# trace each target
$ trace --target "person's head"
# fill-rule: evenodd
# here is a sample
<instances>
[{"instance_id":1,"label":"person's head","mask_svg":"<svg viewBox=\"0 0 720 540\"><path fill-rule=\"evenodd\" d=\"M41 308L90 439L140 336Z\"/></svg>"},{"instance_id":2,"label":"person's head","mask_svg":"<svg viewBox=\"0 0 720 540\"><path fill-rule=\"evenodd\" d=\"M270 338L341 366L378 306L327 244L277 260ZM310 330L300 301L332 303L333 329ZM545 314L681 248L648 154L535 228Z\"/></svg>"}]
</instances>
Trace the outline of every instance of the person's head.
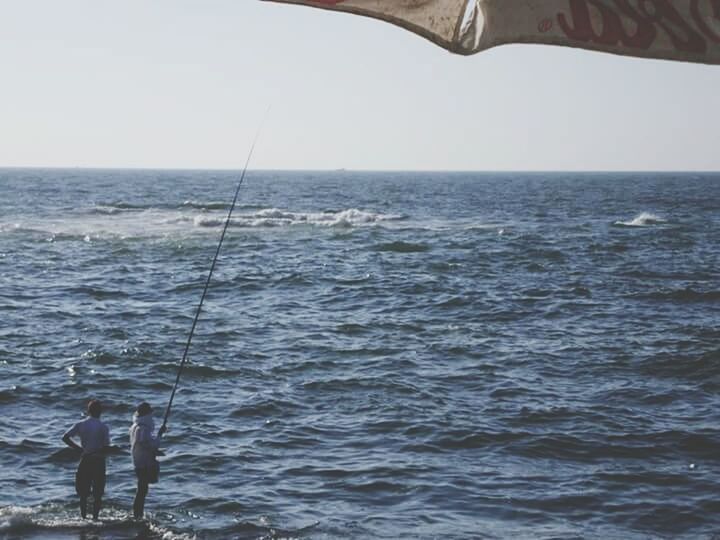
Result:
<instances>
[{"instance_id":1,"label":"person's head","mask_svg":"<svg viewBox=\"0 0 720 540\"><path fill-rule=\"evenodd\" d=\"M94 399L89 402L87 406L87 410L89 415L95 418L100 418L102 411L102 406L100 401Z\"/></svg>"},{"instance_id":2,"label":"person's head","mask_svg":"<svg viewBox=\"0 0 720 540\"><path fill-rule=\"evenodd\" d=\"M144 416L148 415L152 413L152 409L150 405L146 402L142 402L137 408L136 412L137 416Z\"/></svg>"}]
</instances>

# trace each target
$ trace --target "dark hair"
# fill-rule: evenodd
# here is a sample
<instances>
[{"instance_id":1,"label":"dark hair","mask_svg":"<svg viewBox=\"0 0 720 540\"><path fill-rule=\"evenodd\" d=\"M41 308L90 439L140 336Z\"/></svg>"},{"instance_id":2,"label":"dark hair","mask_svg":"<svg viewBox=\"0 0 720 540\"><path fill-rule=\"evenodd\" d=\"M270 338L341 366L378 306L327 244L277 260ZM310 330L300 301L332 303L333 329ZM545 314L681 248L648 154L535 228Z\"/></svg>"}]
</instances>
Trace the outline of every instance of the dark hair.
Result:
<instances>
[{"instance_id":1,"label":"dark hair","mask_svg":"<svg viewBox=\"0 0 720 540\"><path fill-rule=\"evenodd\" d=\"M100 401L92 399L88 404L87 409L89 414L93 417L100 417L102 410L102 406Z\"/></svg>"},{"instance_id":2,"label":"dark hair","mask_svg":"<svg viewBox=\"0 0 720 540\"><path fill-rule=\"evenodd\" d=\"M146 402L142 402L137 408L136 412L138 416L145 416L151 413L152 413L152 407Z\"/></svg>"}]
</instances>

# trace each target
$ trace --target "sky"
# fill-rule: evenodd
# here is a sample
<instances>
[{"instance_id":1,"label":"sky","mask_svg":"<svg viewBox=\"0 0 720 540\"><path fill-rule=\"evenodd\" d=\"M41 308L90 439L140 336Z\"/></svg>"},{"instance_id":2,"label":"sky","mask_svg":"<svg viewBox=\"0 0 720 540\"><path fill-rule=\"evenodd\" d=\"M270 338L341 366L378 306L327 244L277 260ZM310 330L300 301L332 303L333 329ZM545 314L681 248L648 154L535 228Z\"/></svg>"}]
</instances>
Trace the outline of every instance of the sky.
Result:
<instances>
[{"instance_id":1,"label":"sky","mask_svg":"<svg viewBox=\"0 0 720 540\"><path fill-rule=\"evenodd\" d=\"M234 169L243 167L250 146L267 112L251 166L255 169L481 170L720 170L720 66L642 60L556 47L521 45L502 46L470 57L455 56L421 38L387 23L345 14L252 0L0 0L0 166Z\"/></svg>"}]
</instances>

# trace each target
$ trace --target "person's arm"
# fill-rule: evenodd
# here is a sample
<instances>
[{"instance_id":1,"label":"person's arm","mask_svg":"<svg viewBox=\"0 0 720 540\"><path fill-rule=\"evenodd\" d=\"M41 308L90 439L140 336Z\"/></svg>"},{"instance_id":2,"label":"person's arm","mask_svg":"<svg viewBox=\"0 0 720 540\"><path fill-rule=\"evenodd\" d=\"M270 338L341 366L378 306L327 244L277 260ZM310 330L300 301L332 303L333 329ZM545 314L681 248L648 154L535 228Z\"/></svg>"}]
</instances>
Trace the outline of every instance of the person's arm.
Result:
<instances>
[{"instance_id":1,"label":"person's arm","mask_svg":"<svg viewBox=\"0 0 720 540\"><path fill-rule=\"evenodd\" d=\"M82 447L72 440L72 437L76 436L78 432L78 426L77 424L63 435L62 439L65 444L70 447L81 452L82 452Z\"/></svg>"},{"instance_id":2,"label":"person's arm","mask_svg":"<svg viewBox=\"0 0 720 540\"><path fill-rule=\"evenodd\" d=\"M155 440L156 445L155 446L155 455L158 456L163 456L166 454L159 448L160 446L162 437L167 430L167 426L166 425L162 425L158 431L158 434Z\"/></svg>"},{"instance_id":3,"label":"person's arm","mask_svg":"<svg viewBox=\"0 0 720 540\"><path fill-rule=\"evenodd\" d=\"M161 441L162 435L164 432L161 427L156 436L149 432L149 443L153 451L157 452L159 448Z\"/></svg>"}]
</instances>

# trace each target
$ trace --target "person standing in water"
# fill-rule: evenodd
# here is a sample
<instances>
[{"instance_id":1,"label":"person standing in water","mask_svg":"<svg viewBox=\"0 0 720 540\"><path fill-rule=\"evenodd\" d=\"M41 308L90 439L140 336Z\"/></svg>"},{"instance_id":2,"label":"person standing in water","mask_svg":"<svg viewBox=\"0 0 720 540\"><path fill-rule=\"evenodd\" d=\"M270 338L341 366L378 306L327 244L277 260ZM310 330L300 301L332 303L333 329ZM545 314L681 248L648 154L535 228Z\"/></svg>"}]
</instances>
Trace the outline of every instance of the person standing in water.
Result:
<instances>
[{"instance_id":1,"label":"person standing in water","mask_svg":"<svg viewBox=\"0 0 720 540\"><path fill-rule=\"evenodd\" d=\"M64 435L62 439L68 446L82 452L81 459L77 470L75 484L77 493L80 498L80 510L83 520L87 515L87 499L92 491L94 501L93 512L93 520L98 519L106 482L106 453L110 445L109 432L108 426L99 420L102 413L102 404L96 400L92 400L88 403L87 410L89 417L85 420L76 424L68 431ZM80 446L71 438L80 436Z\"/></svg>"},{"instance_id":2,"label":"person standing in water","mask_svg":"<svg viewBox=\"0 0 720 540\"><path fill-rule=\"evenodd\" d=\"M144 401L138 406L133 418L133 423L130 429L130 441L134 466L137 479L137 489L133 507L135 519L141 519L144 514L144 506L150 483L156 483L158 479L158 464L156 458L158 454L161 437L167 429L164 425L159 429L157 436L154 436L154 423L151 406Z\"/></svg>"}]
</instances>

